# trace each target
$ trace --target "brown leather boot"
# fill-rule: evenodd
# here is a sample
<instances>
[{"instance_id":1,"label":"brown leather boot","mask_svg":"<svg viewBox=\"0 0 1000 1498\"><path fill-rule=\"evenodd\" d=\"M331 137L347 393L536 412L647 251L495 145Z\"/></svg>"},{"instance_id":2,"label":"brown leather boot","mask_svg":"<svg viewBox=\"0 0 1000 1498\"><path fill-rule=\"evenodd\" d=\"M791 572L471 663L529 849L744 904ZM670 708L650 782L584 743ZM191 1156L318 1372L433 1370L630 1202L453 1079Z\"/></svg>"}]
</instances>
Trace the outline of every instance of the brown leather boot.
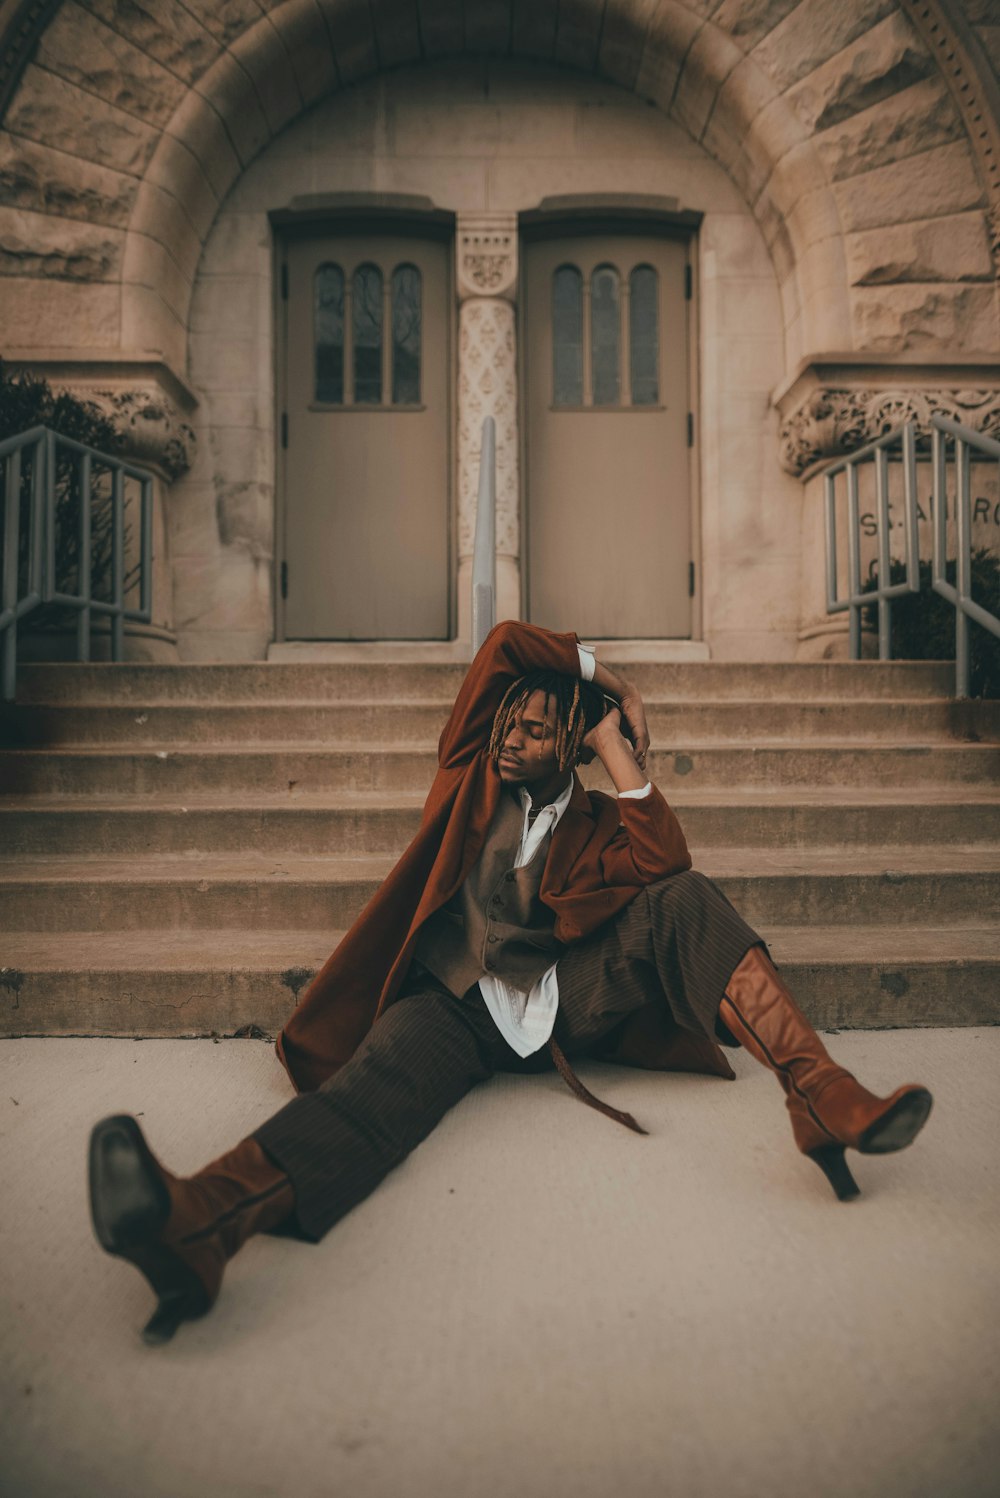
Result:
<instances>
[{"instance_id":1,"label":"brown leather boot","mask_svg":"<svg viewBox=\"0 0 1000 1498\"><path fill-rule=\"evenodd\" d=\"M911 1143L929 1114L933 1099L927 1088L913 1083L902 1086L886 1099L867 1091L848 1070L834 1062L781 979L762 946L749 948L729 979L718 1014L743 1047L776 1073L784 1091L797 1147L823 1170L840 1200L848 1200L860 1193L844 1157L846 1146L868 1154L893 1152Z\"/></svg>"},{"instance_id":2,"label":"brown leather boot","mask_svg":"<svg viewBox=\"0 0 1000 1498\"><path fill-rule=\"evenodd\" d=\"M290 1180L269 1158L255 1140L249 1137L190 1178L176 1177L156 1161L135 1118L119 1114L100 1121L91 1132L89 1158L90 1203L95 1233L103 1248L139 1267L158 1296L158 1308L141 1334L151 1344L169 1341L182 1321L203 1316L218 1298L225 1265L250 1235L279 1225L294 1209L294 1194Z\"/></svg>"}]
</instances>

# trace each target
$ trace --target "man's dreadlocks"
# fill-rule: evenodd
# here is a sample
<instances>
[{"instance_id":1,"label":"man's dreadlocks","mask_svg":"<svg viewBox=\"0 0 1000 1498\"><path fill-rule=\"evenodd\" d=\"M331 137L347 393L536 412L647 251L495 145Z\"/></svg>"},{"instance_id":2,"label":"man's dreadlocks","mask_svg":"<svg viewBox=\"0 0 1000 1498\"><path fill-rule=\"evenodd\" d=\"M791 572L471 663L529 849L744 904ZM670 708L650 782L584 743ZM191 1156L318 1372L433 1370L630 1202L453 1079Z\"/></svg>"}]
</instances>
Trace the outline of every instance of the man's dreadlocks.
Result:
<instances>
[{"instance_id":1,"label":"man's dreadlocks","mask_svg":"<svg viewBox=\"0 0 1000 1498\"><path fill-rule=\"evenodd\" d=\"M532 693L538 690L545 692L547 714L550 701L554 701L556 721L556 755L560 770L575 765L579 759L584 737L606 714L607 706L604 695L594 684L551 669L535 669L513 683L506 692L495 715L489 747L490 757L496 762L511 726L523 711Z\"/></svg>"}]
</instances>

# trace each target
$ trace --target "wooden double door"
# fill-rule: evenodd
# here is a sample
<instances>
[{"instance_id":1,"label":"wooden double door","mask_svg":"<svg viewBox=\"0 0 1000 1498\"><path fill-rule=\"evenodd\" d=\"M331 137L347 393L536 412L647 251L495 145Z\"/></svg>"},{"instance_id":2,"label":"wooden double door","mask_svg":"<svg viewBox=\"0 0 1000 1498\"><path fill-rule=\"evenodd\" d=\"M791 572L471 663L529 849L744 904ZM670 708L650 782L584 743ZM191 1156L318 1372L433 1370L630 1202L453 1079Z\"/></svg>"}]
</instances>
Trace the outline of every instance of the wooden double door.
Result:
<instances>
[{"instance_id":1,"label":"wooden double door","mask_svg":"<svg viewBox=\"0 0 1000 1498\"><path fill-rule=\"evenodd\" d=\"M445 639L451 630L451 390L456 378L451 352L450 247L440 239L387 233L310 234L287 240L283 255L282 490L280 541L283 638L311 640ZM524 614L533 621L593 638L685 637L691 634L690 402L688 372L688 243L660 236L602 233L537 239L525 243L519 367L524 428Z\"/></svg>"}]
</instances>

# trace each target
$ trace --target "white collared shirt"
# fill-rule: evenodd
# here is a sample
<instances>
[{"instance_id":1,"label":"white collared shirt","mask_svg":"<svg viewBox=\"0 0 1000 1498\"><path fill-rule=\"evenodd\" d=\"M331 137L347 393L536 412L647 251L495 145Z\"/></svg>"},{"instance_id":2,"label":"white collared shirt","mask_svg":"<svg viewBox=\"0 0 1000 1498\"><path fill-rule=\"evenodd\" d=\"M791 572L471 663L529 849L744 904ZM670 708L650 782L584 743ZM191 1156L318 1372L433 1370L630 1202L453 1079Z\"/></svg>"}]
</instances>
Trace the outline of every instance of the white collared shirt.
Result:
<instances>
[{"instance_id":1,"label":"white collared shirt","mask_svg":"<svg viewBox=\"0 0 1000 1498\"><path fill-rule=\"evenodd\" d=\"M518 1055L526 1057L546 1044L552 1033L559 1000L556 964L552 964L527 993L515 988L496 976L483 976L478 982L489 1012L504 1038ZM532 800L524 785L519 788L524 815L521 840L514 867L523 867L529 863L548 834L554 830L569 804L574 782L572 775L568 784L555 800L541 809L533 823L528 823ZM593 649L578 645L582 680L593 679L595 661ZM650 793L652 785L648 781L643 788L618 793L619 798L642 799Z\"/></svg>"}]
</instances>

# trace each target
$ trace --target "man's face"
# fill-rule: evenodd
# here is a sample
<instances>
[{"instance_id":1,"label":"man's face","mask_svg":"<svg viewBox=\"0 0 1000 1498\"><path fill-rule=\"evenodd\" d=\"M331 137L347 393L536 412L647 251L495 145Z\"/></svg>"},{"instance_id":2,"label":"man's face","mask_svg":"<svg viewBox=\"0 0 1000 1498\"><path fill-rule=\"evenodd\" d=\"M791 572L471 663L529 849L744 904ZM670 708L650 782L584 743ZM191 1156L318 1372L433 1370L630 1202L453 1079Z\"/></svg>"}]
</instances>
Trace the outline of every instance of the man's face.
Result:
<instances>
[{"instance_id":1,"label":"man's face","mask_svg":"<svg viewBox=\"0 0 1000 1498\"><path fill-rule=\"evenodd\" d=\"M554 702L550 699L546 710L546 694L539 688L530 695L519 717L511 723L501 747L498 765L501 780L508 785L524 784L529 787L552 779L560 773L556 752L556 722Z\"/></svg>"}]
</instances>

